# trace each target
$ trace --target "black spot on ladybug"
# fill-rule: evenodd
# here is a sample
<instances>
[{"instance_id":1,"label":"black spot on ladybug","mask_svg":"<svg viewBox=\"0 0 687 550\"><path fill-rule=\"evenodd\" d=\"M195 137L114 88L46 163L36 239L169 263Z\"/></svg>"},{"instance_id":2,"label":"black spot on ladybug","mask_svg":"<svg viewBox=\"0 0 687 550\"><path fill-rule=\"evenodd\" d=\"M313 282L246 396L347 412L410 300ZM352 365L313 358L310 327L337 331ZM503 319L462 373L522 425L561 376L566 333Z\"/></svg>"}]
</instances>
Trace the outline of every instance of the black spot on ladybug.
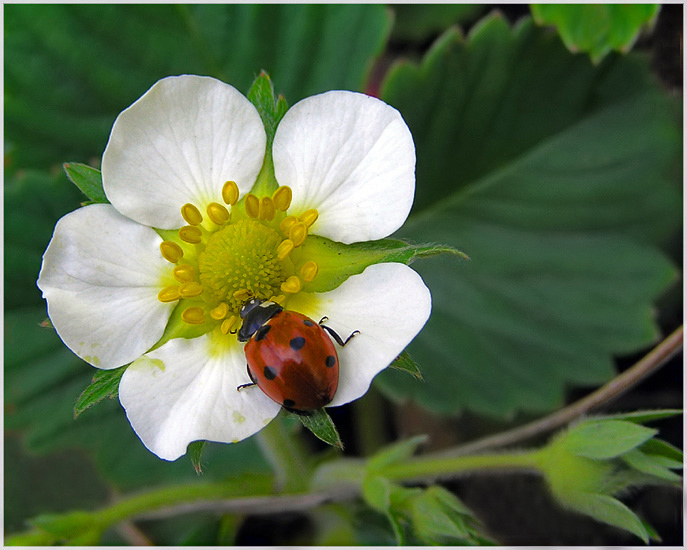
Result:
<instances>
[{"instance_id":1,"label":"black spot on ladybug","mask_svg":"<svg viewBox=\"0 0 687 550\"><path fill-rule=\"evenodd\" d=\"M263 339L271 329L271 325L267 324L265 324L258 329L255 334L255 340L258 341Z\"/></svg>"},{"instance_id":2,"label":"black spot on ladybug","mask_svg":"<svg viewBox=\"0 0 687 550\"><path fill-rule=\"evenodd\" d=\"M327 357L325 361L326 367L330 367L329 368L333 367L336 363L336 357L331 355L327 356Z\"/></svg>"},{"instance_id":3,"label":"black spot on ladybug","mask_svg":"<svg viewBox=\"0 0 687 550\"><path fill-rule=\"evenodd\" d=\"M287 408L291 408L295 405L295 401L294 401L290 399L284 399L283 404L283 406Z\"/></svg>"},{"instance_id":4,"label":"black spot on ladybug","mask_svg":"<svg viewBox=\"0 0 687 550\"><path fill-rule=\"evenodd\" d=\"M308 319L306 319L303 321L304 325L305 325L309 327L314 326L315 323L312 321Z\"/></svg>"},{"instance_id":5,"label":"black spot on ladybug","mask_svg":"<svg viewBox=\"0 0 687 550\"><path fill-rule=\"evenodd\" d=\"M266 379L271 380L275 379L277 375L277 374L276 370L272 367L268 366L264 366L264 375Z\"/></svg>"},{"instance_id":6,"label":"black spot on ladybug","mask_svg":"<svg viewBox=\"0 0 687 550\"><path fill-rule=\"evenodd\" d=\"M291 348L295 351L297 351L304 347L305 343L305 338L301 337L296 337L291 340L289 344Z\"/></svg>"}]
</instances>

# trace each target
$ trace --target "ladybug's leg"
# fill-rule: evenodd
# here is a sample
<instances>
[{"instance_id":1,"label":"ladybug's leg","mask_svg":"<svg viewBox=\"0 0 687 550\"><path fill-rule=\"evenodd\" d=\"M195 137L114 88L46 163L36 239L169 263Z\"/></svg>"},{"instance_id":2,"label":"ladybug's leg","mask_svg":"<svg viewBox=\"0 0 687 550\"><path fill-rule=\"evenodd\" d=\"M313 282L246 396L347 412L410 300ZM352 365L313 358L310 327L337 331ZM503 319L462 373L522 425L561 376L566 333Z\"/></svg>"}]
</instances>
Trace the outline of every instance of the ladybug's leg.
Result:
<instances>
[{"instance_id":1,"label":"ladybug's leg","mask_svg":"<svg viewBox=\"0 0 687 550\"><path fill-rule=\"evenodd\" d=\"M323 321L327 319L325 316L319 323L321 327L327 331L338 344L342 347L346 345L354 336L361 332L357 330L354 331L344 340L331 328L323 324L322 325Z\"/></svg>"},{"instance_id":2,"label":"ladybug's leg","mask_svg":"<svg viewBox=\"0 0 687 550\"><path fill-rule=\"evenodd\" d=\"M239 391L245 388L250 387L257 385L257 383L250 369L247 364L247 371L248 375L252 382L250 383L241 385L237 387L237 391Z\"/></svg>"}]
</instances>

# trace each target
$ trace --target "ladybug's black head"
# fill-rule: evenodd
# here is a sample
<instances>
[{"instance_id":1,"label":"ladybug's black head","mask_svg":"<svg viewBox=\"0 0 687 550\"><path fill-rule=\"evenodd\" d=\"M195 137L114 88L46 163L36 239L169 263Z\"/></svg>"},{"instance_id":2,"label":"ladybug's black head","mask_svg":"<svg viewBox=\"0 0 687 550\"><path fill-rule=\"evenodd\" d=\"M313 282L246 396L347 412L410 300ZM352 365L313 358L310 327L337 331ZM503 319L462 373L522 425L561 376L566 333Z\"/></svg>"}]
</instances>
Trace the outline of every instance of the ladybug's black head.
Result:
<instances>
[{"instance_id":1,"label":"ladybug's black head","mask_svg":"<svg viewBox=\"0 0 687 550\"><path fill-rule=\"evenodd\" d=\"M253 334L271 318L283 309L278 303L269 301L253 298L245 303L242 307L239 314L243 321L242 325L238 332L238 341L245 342L249 340Z\"/></svg>"}]
</instances>

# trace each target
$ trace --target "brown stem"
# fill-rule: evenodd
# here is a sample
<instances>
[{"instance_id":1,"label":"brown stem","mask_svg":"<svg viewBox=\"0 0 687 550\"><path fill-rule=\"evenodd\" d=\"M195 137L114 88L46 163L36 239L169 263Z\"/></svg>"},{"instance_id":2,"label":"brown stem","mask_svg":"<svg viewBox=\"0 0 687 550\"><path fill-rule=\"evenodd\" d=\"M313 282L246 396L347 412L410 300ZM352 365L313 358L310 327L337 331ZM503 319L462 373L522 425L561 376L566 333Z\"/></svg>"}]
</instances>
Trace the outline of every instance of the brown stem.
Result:
<instances>
[{"instance_id":1,"label":"brown stem","mask_svg":"<svg viewBox=\"0 0 687 550\"><path fill-rule=\"evenodd\" d=\"M683 326L681 326L632 367L615 378L591 394L564 408L559 410L548 416L516 428L448 449L434 453L430 456L456 456L475 453L488 449L510 445L553 430L566 424L588 412L605 404L623 394L642 380L662 367L665 363L682 349L683 343Z\"/></svg>"}]
</instances>

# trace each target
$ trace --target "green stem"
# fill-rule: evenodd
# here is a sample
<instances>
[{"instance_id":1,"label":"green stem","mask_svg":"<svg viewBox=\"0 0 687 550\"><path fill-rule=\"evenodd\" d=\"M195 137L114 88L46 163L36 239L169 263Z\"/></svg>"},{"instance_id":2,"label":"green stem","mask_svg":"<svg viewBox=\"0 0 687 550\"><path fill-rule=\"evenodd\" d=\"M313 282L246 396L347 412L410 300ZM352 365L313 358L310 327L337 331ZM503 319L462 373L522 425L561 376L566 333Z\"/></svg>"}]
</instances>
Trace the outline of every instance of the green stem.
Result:
<instances>
[{"instance_id":1,"label":"green stem","mask_svg":"<svg viewBox=\"0 0 687 550\"><path fill-rule=\"evenodd\" d=\"M299 492L306 489L310 475L310 465L309 454L298 433L290 429L286 426L282 417L278 416L255 436L264 455L273 467L276 478L277 487L286 492Z\"/></svg>"},{"instance_id":2,"label":"green stem","mask_svg":"<svg viewBox=\"0 0 687 550\"><path fill-rule=\"evenodd\" d=\"M526 469L538 471L540 467L541 451L537 450L526 451L440 458L425 458L421 457L409 460L404 463L391 465L383 469L382 474L391 480L406 481L429 479L440 477L456 477L462 474L473 471Z\"/></svg>"}]
</instances>

